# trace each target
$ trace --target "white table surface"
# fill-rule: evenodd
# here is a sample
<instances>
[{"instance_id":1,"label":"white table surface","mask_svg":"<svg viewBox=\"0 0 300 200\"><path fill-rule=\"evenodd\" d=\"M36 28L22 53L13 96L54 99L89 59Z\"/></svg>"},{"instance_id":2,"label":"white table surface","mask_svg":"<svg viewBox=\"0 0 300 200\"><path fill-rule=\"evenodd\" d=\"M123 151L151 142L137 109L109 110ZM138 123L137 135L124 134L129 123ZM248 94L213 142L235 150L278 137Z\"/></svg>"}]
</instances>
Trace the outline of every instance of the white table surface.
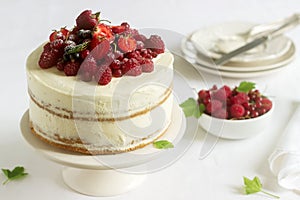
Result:
<instances>
[{"instance_id":1,"label":"white table surface","mask_svg":"<svg viewBox=\"0 0 300 200\"><path fill-rule=\"evenodd\" d=\"M12 168L18 165L24 166L30 175L25 179L0 186L0 200L33 200L37 199L50 200L76 200L105 199L98 197L89 197L71 191L63 182L61 176L62 166L49 161L40 155L27 145L21 135L19 127L19 120L28 107L27 83L25 73L25 66L26 58L30 52L47 38L51 30L65 25L72 27L76 16L84 9L89 8L95 11L101 11L103 17L117 24L123 21L128 21L133 27L144 28L148 27L168 29L185 35L196 29L215 23L235 20L257 22L267 22L285 17L300 10L299 0L254 0L250 1L238 0L219 1L215 0L206 1L202 0L162 0L143 1L125 0L121 1L113 0L106 1L92 0L85 1L73 0L54 0L50 1L30 0L0 0L0 54L1 62L0 90L2 91L0 103L0 168ZM205 135L202 129L198 129L197 137L191 147L182 158L169 167L149 175L146 181L138 188L128 193L106 199L118 200L141 199L148 200L173 199L238 200L251 199L255 200L268 199L264 195L256 194L248 196L243 193L243 176L252 177L256 176L260 177L266 189L280 195L283 200L295 200L300 198L300 193L283 189L278 186L276 179L269 170L267 160L292 113L295 105L300 99L299 83L300 79L300 62L297 51L295 60L279 73L269 76L250 79L263 86L267 93L275 97L276 106L271 126L262 134L250 139L240 141L220 140L211 153L204 159L198 159ZM300 47L300 27L286 34L295 42L296 48ZM226 83L237 84L242 80L236 79L223 79ZM4 181L4 177L1 173L0 182Z\"/></svg>"}]
</instances>

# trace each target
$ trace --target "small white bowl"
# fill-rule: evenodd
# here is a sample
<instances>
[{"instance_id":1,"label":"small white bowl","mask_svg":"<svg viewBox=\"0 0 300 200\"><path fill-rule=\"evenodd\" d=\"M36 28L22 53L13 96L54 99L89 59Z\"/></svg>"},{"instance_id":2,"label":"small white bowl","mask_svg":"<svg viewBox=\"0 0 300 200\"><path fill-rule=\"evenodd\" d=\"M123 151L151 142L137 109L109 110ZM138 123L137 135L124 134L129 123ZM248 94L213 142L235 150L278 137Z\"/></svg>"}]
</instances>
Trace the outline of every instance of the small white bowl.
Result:
<instances>
[{"instance_id":1,"label":"small white bowl","mask_svg":"<svg viewBox=\"0 0 300 200\"><path fill-rule=\"evenodd\" d=\"M203 113L199 119L199 123L202 128L209 133L213 135L221 138L230 139L245 139L257 135L265 130L270 123L269 123L271 119L273 110L274 110L274 101L272 101L272 108L266 113L258 117L254 118L247 119L241 120L232 120L216 118L209 115Z\"/></svg>"}]
</instances>

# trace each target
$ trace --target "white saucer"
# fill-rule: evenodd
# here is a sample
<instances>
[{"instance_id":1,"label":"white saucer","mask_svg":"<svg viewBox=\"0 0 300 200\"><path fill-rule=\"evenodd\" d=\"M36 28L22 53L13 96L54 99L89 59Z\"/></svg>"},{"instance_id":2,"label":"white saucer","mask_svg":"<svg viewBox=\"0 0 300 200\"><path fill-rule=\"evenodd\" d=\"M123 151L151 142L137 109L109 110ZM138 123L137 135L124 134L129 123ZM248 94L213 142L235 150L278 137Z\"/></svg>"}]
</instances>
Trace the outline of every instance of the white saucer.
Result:
<instances>
[{"instance_id":1,"label":"white saucer","mask_svg":"<svg viewBox=\"0 0 300 200\"><path fill-rule=\"evenodd\" d=\"M198 67L203 67L210 68L210 69L222 71L235 73L239 73L243 72L247 73L266 71L270 71L277 68L285 66L291 62L292 62L295 57L296 49L293 43L292 42L291 48L283 55L277 58L272 60L273 61L255 62L239 64L233 62L229 62L225 65L217 66L213 63L213 61L202 60L198 58L194 60L201 66Z\"/></svg>"},{"instance_id":2,"label":"white saucer","mask_svg":"<svg viewBox=\"0 0 300 200\"><path fill-rule=\"evenodd\" d=\"M218 70L213 69L203 66L198 65L198 69L206 73L218 76L230 78L235 78L239 79L246 78L252 78L264 76L270 75L274 73L277 73L284 69L284 66L275 68L271 70L256 71L250 72L234 72Z\"/></svg>"},{"instance_id":3,"label":"white saucer","mask_svg":"<svg viewBox=\"0 0 300 200\"><path fill-rule=\"evenodd\" d=\"M247 22L227 22L203 28L196 31L191 34L188 38L194 43L194 47L197 48L197 51L202 53L207 56L215 59L219 58L223 55L215 50L217 50L218 42L230 38L238 33L242 33L245 32L255 25L255 24ZM270 60L275 59L281 56L287 52L290 48L291 44L291 40L285 36L281 36L269 41L264 45L264 48L259 47L259 49L254 54L249 53L245 53L236 57L232 58L231 62L254 62Z\"/></svg>"}]
</instances>

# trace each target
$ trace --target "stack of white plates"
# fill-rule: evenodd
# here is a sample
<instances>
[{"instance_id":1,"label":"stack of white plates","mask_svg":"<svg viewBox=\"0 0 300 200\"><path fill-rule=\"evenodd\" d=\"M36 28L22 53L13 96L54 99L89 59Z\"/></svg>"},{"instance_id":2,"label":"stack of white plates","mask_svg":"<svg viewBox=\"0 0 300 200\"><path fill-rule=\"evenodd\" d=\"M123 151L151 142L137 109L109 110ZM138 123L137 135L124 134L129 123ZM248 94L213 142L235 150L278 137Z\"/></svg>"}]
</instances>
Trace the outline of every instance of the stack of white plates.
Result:
<instances>
[{"instance_id":1,"label":"stack of white plates","mask_svg":"<svg viewBox=\"0 0 300 200\"><path fill-rule=\"evenodd\" d=\"M287 37L283 35L266 42L266 43L233 58L225 64L220 66L216 66L213 61L214 60L219 58L223 55L249 42L238 35L250 29L255 24L243 22L232 22L230 23L225 23L200 29L192 33L182 40L182 52L189 61L193 61L200 70L211 74L220 75L225 77L242 78L256 77L258 76L267 75L282 69L293 60L295 53L295 47L293 42Z\"/></svg>"}]
</instances>

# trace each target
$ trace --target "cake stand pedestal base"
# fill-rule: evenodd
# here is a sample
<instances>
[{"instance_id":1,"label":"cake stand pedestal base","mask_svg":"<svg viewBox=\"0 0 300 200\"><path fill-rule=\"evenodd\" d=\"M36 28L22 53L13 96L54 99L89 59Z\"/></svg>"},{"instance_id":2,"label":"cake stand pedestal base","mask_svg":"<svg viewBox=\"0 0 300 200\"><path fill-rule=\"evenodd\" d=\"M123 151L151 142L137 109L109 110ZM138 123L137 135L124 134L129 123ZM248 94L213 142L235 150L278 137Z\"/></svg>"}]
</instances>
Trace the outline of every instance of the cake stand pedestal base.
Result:
<instances>
[{"instance_id":1,"label":"cake stand pedestal base","mask_svg":"<svg viewBox=\"0 0 300 200\"><path fill-rule=\"evenodd\" d=\"M97 170L81 169L69 167L65 167L62 172L63 179L66 184L72 189L82 194L93 196L113 196L121 194L129 191L135 188L142 183L145 179L147 175L141 175L129 174L125 172L120 172L112 169L110 170Z\"/></svg>"}]
</instances>

